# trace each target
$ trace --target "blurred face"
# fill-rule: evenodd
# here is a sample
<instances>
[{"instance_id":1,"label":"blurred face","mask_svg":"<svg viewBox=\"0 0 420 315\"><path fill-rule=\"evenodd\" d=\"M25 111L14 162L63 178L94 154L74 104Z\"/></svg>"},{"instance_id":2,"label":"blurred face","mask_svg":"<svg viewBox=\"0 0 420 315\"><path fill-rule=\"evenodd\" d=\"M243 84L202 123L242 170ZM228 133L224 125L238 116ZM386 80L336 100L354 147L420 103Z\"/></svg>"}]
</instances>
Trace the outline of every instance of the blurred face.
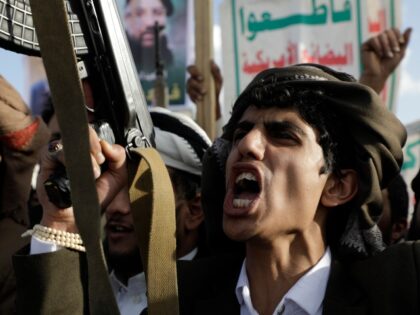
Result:
<instances>
[{"instance_id":1,"label":"blurred face","mask_svg":"<svg viewBox=\"0 0 420 315\"><path fill-rule=\"evenodd\" d=\"M233 144L226 165L226 181L227 191L224 203L223 228L228 237L234 240L245 241L256 238L266 241L273 241L279 236L296 233L303 233L320 230L324 226L325 208L318 211L320 200L328 175L320 172L324 164L323 151L317 140L317 132L301 118L295 110L274 108L261 109L251 106L245 112L235 130Z\"/></svg>"},{"instance_id":2,"label":"blurred face","mask_svg":"<svg viewBox=\"0 0 420 315\"><path fill-rule=\"evenodd\" d=\"M166 25L167 14L166 9L161 0L131 0L127 5L125 9L125 23L127 32L130 37L137 40L140 40L143 47L153 47L154 43L154 38L153 27L157 21L160 27Z\"/></svg>"},{"instance_id":3,"label":"blurred face","mask_svg":"<svg viewBox=\"0 0 420 315\"><path fill-rule=\"evenodd\" d=\"M107 221L105 229L108 242L109 251L110 255L115 255L119 256L131 254L137 250L137 240L134 228L133 218L131 212L129 196L127 187L119 192L111 203L110 203L105 212Z\"/></svg>"},{"instance_id":4,"label":"blurred face","mask_svg":"<svg viewBox=\"0 0 420 315\"><path fill-rule=\"evenodd\" d=\"M137 239L134 228L134 223L131 211L128 189L126 186L122 191L119 192L111 203L110 203L105 212L106 216L106 225L105 229L108 242L108 246L110 255L122 256L132 254L138 250ZM186 221L188 219L189 209L187 199L179 197L174 187L176 210L176 228L177 242L182 241L184 236ZM168 167L169 174L171 175L171 168Z\"/></svg>"}]
</instances>

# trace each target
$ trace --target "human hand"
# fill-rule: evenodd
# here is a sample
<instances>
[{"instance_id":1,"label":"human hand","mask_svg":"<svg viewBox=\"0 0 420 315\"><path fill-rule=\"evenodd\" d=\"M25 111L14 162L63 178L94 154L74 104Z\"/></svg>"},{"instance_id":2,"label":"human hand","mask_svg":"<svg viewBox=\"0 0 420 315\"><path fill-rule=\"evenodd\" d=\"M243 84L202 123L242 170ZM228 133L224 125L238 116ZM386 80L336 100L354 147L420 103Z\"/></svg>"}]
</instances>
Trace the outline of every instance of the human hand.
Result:
<instances>
[{"instance_id":1,"label":"human hand","mask_svg":"<svg viewBox=\"0 0 420 315\"><path fill-rule=\"evenodd\" d=\"M399 30L395 28L389 29L369 39L363 43L361 51L362 62L364 68L359 81L364 84L369 86L374 89L377 93L381 92L390 74L397 68L404 56L409 43L412 29L408 28L401 34Z\"/></svg>"},{"instance_id":2,"label":"human hand","mask_svg":"<svg viewBox=\"0 0 420 315\"><path fill-rule=\"evenodd\" d=\"M125 165L125 149L118 145L112 145L99 139L93 128L89 127L90 152L100 207L104 208L112 200L117 193L127 182L127 171ZM40 203L43 208L42 225L56 229L76 233L78 231L72 207L61 209L59 208L49 200L43 183L54 173L65 165L64 156L60 139L55 119L52 123L53 135L52 139L41 155L41 166L37 184L37 192ZM107 161L107 171L101 172L100 166Z\"/></svg>"},{"instance_id":3,"label":"human hand","mask_svg":"<svg viewBox=\"0 0 420 315\"><path fill-rule=\"evenodd\" d=\"M190 76L187 81L187 92L192 101L195 103L202 101L207 92L204 86L204 79L201 73L195 65L192 65L187 68L187 72L191 75ZM219 119L221 117L219 97L220 93L223 83L223 78L221 74L220 69L212 59L210 64L212 76L214 80L215 86L216 108L216 119Z\"/></svg>"}]
</instances>

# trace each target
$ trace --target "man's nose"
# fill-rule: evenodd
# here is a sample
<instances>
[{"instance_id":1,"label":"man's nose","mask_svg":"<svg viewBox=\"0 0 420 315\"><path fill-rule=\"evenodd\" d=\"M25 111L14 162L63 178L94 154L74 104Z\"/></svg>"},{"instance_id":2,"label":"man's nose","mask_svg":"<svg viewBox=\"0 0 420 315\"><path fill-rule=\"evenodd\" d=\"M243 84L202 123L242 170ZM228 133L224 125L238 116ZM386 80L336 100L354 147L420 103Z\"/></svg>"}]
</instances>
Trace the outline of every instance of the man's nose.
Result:
<instances>
[{"instance_id":1,"label":"man's nose","mask_svg":"<svg viewBox=\"0 0 420 315\"><path fill-rule=\"evenodd\" d=\"M255 128L250 131L239 141L238 145L238 149L240 153L243 157L248 157L253 159L262 160L264 157L266 142L265 135L259 128Z\"/></svg>"},{"instance_id":2,"label":"man's nose","mask_svg":"<svg viewBox=\"0 0 420 315\"><path fill-rule=\"evenodd\" d=\"M144 15L141 19L141 21L146 27L147 28L153 27L155 23L156 20L152 13L146 13L148 14L144 14Z\"/></svg>"},{"instance_id":3,"label":"man's nose","mask_svg":"<svg viewBox=\"0 0 420 315\"><path fill-rule=\"evenodd\" d=\"M130 213L131 212L131 208L130 201L127 189L124 189L118 193L105 210L105 213L107 217L109 217L115 214L125 215Z\"/></svg>"}]
</instances>

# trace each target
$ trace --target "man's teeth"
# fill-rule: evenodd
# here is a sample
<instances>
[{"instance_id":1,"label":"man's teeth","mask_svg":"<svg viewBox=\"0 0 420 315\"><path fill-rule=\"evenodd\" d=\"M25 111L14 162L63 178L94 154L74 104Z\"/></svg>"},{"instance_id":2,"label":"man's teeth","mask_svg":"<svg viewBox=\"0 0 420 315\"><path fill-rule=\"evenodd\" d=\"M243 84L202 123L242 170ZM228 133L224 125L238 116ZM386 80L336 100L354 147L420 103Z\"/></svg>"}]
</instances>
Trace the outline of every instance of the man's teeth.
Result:
<instances>
[{"instance_id":1,"label":"man's teeth","mask_svg":"<svg viewBox=\"0 0 420 315\"><path fill-rule=\"evenodd\" d=\"M233 206L236 208L243 208L247 207L251 204L252 200L244 199L239 199L235 198L233 201Z\"/></svg>"},{"instance_id":2,"label":"man's teeth","mask_svg":"<svg viewBox=\"0 0 420 315\"><path fill-rule=\"evenodd\" d=\"M242 173L236 178L235 183L237 183L242 180L244 179L249 180L255 181L257 180L254 174L247 172L243 172L245 173Z\"/></svg>"},{"instance_id":3,"label":"man's teeth","mask_svg":"<svg viewBox=\"0 0 420 315\"><path fill-rule=\"evenodd\" d=\"M123 232L127 229L121 226L113 226L112 229L116 232Z\"/></svg>"}]
</instances>

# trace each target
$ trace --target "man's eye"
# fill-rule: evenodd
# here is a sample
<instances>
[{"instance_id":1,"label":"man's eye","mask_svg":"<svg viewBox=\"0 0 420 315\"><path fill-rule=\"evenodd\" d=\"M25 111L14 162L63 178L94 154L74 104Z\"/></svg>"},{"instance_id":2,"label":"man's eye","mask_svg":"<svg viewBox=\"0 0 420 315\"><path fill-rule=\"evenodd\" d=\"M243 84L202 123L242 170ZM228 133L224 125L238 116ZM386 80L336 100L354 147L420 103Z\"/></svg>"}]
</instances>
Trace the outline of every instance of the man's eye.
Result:
<instances>
[{"instance_id":1,"label":"man's eye","mask_svg":"<svg viewBox=\"0 0 420 315\"><path fill-rule=\"evenodd\" d=\"M299 140L297 136L291 132L282 130L281 132L280 130L278 131L273 130L269 133L271 137L272 138L276 140L284 140L290 142L296 143L300 141Z\"/></svg>"},{"instance_id":2,"label":"man's eye","mask_svg":"<svg viewBox=\"0 0 420 315\"><path fill-rule=\"evenodd\" d=\"M157 16L162 16L166 14L165 9L154 9L153 12L154 15Z\"/></svg>"},{"instance_id":3,"label":"man's eye","mask_svg":"<svg viewBox=\"0 0 420 315\"><path fill-rule=\"evenodd\" d=\"M244 130L236 130L233 135L233 143L234 143L240 140L246 135L246 131Z\"/></svg>"}]
</instances>

